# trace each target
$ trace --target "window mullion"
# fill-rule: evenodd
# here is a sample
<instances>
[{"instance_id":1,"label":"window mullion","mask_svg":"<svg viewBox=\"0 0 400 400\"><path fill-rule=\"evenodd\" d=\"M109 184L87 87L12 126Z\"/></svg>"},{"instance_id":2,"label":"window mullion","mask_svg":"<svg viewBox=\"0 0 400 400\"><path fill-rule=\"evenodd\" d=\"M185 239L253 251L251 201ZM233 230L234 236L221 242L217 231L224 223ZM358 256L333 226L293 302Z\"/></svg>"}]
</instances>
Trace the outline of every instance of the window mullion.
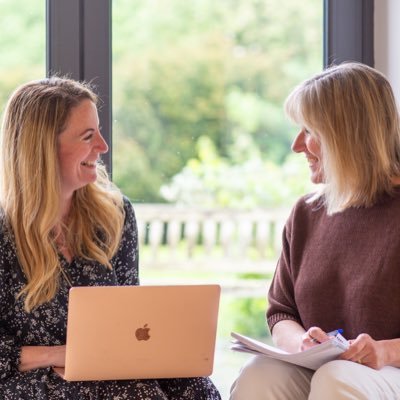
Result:
<instances>
[{"instance_id":1,"label":"window mullion","mask_svg":"<svg viewBox=\"0 0 400 400\"><path fill-rule=\"evenodd\" d=\"M101 101L99 112L100 123L104 137L110 148L108 153L103 156L103 160L111 174L112 162L111 107L111 0L70 0L66 1L54 0L46 0L46 11L47 19L46 34L47 38L46 45L46 65L47 75L57 74L66 75L74 79L88 81L94 84Z\"/></svg>"}]
</instances>

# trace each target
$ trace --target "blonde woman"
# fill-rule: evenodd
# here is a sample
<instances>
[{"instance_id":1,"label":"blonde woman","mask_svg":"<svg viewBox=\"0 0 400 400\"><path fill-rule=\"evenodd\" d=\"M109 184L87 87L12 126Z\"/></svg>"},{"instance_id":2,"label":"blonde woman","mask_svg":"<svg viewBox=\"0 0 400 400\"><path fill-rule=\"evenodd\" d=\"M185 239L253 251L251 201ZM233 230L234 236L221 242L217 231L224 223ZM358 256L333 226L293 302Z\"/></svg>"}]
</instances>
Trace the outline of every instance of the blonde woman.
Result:
<instances>
[{"instance_id":1,"label":"blonde woman","mask_svg":"<svg viewBox=\"0 0 400 400\"><path fill-rule=\"evenodd\" d=\"M18 88L12 95L7 105L2 126L1 160L0 239L0 398L5 400L118 399L220 399L218 392L208 378L132 381L66 382L52 368L63 367L65 362L65 341L68 291L71 286L112 285L138 285L138 245L135 213L130 203L108 179L105 169L98 160L109 149L99 130L96 95L87 85L68 79L54 77L28 83Z\"/></svg>"},{"instance_id":2,"label":"blonde woman","mask_svg":"<svg viewBox=\"0 0 400 400\"><path fill-rule=\"evenodd\" d=\"M308 162L312 181L321 186L317 192L300 199L293 209L283 232L283 249L269 293L269 306L267 320L275 345L289 352L298 352L328 340L327 332L341 328L351 344L338 360L326 363L316 371L261 357L255 357L246 364L232 387L231 400L290 399L333 400L348 399L400 399L400 393L400 135L399 116L392 90L386 78L373 68L357 63L346 63L328 69L299 85L287 98L285 108L288 115L301 128L292 145L293 151L304 154Z\"/></svg>"}]
</instances>

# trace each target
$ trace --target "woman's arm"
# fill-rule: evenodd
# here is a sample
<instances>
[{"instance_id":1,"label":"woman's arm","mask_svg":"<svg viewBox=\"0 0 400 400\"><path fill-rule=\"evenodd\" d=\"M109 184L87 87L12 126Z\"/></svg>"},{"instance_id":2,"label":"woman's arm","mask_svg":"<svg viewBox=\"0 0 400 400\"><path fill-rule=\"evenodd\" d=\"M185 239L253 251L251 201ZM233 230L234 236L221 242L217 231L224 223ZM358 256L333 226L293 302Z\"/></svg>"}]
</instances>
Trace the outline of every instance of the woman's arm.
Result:
<instances>
[{"instance_id":1,"label":"woman's arm","mask_svg":"<svg viewBox=\"0 0 400 400\"><path fill-rule=\"evenodd\" d=\"M138 260L139 256L138 241L138 232L135 213L132 205L128 199L124 198L125 219L121 241L118 251L111 261L116 275L118 284L121 285L139 285L139 271Z\"/></svg>"},{"instance_id":2,"label":"woman's arm","mask_svg":"<svg viewBox=\"0 0 400 400\"><path fill-rule=\"evenodd\" d=\"M39 368L54 367L65 367L65 345L58 346L22 346L20 356L20 361L18 367L19 372L23 372Z\"/></svg>"},{"instance_id":3,"label":"woman's arm","mask_svg":"<svg viewBox=\"0 0 400 400\"><path fill-rule=\"evenodd\" d=\"M283 320L276 323L273 328L272 334L272 338L275 345L280 348L290 353L294 353L302 350L303 336L306 331L300 324L294 321L290 320Z\"/></svg>"},{"instance_id":4,"label":"woman's arm","mask_svg":"<svg viewBox=\"0 0 400 400\"><path fill-rule=\"evenodd\" d=\"M385 365L391 366L395 367L400 368L400 339L393 339L391 340L383 340L379 342L382 347L383 347L385 356Z\"/></svg>"},{"instance_id":5,"label":"woman's arm","mask_svg":"<svg viewBox=\"0 0 400 400\"><path fill-rule=\"evenodd\" d=\"M373 339L367 334L361 334L354 340L350 340L350 346L348 350L341 354L340 359L356 362L375 369L380 369L386 366L400 367L400 339L384 340L377 341ZM318 327L311 327L307 332L302 326L296 322L291 320L282 320L275 324L272 334L272 338L276 346L288 352L292 353L299 352L330 339L326 333Z\"/></svg>"},{"instance_id":6,"label":"woman's arm","mask_svg":"<svg viewBox=\"0 0 400 400\"><path fill-rule=\"evenodd\" d=\"M329 340L329 336L321 328L313 326L306 331L298 322L291 320L281 320L274 325L272 333L272 338L276 346L290 353L300 352L323 342Z\"/></svg>"}]
</instances>

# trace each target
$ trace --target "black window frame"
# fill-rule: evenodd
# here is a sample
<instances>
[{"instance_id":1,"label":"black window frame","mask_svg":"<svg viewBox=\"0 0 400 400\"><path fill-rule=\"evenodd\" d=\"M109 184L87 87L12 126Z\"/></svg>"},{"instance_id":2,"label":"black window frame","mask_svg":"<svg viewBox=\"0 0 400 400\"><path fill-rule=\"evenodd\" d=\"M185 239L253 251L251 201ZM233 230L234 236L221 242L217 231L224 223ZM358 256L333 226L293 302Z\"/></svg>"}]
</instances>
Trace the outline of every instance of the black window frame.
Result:
<instances>
[{"instance_id":1,"label":"black window frame","mask_svg":"<svg viewBox=\"0 0 400 400\"><path fill-rule=\"evenodd\" d=\"M74 79L92 82L96 87L101 100L101 106L98 111L103 134L110 150L102 157L111 176L112 169L112 54L111 50L112 20L112 0L46 0L46 72L48 76L54 74L67 75ZM324 67L346 61L358 61L374 67L374 28L373 24L374 0L323 0L324 17L323 22L323 63Z\"/></svg>"},{"instance_id":2,"label":"black window frame","mask_svg":"<svg viewBox=\"0 0 400 400\"><path fill-rule=\"evenodd\" d=\"M323 59L324 67L334 64L338 64L345 61L358 61L373 67L374 65L374 0L324 0L324 16L323 43L324 47L323 52Z\"/></svg>"},{"instance_id":3,"label":"black window frame","mask_svg":"<svg viewBox=\"0 0 400 400\"><path fill-rule=\"evenodd\" d=\"M112 171L112 70L111 35L112 29L111 22L111 0L46 0L46 75L64 75L77 80L91 82L100 98L99 111L99 118L103 136L109 146L109 150L102 158L110 175Z\"/></svg>"}]
</instances>

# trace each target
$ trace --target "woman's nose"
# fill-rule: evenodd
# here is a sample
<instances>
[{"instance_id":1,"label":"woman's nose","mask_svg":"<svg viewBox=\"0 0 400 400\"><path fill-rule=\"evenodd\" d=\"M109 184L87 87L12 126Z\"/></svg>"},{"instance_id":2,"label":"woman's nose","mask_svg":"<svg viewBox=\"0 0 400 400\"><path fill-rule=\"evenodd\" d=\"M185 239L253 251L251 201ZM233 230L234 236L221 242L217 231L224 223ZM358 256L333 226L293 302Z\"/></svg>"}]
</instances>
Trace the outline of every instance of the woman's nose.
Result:
<instances>
[{"instance_id":1,"label":"woman's nose","mask_svg":"<svg viewBox=\"0 0 400 400\"><path fill-rule=\"evenodd\" d=\"M301 130L297 135L292 144L291 148L293 152L299 153L305 150L305 137L304 130Z\"/></svg>"},{"instance_id":2,"label":"woman's nose","mask_svg":"<svg viewBox=\"0 0 400 400\"><path fill-rule=\"evenodd\" d=\"M108 146L104 138L103 137L99 131L97 139L96 147L98 151L98 152L102 154L107 153L108 149Z\"/></svg>"}]
</instances>

